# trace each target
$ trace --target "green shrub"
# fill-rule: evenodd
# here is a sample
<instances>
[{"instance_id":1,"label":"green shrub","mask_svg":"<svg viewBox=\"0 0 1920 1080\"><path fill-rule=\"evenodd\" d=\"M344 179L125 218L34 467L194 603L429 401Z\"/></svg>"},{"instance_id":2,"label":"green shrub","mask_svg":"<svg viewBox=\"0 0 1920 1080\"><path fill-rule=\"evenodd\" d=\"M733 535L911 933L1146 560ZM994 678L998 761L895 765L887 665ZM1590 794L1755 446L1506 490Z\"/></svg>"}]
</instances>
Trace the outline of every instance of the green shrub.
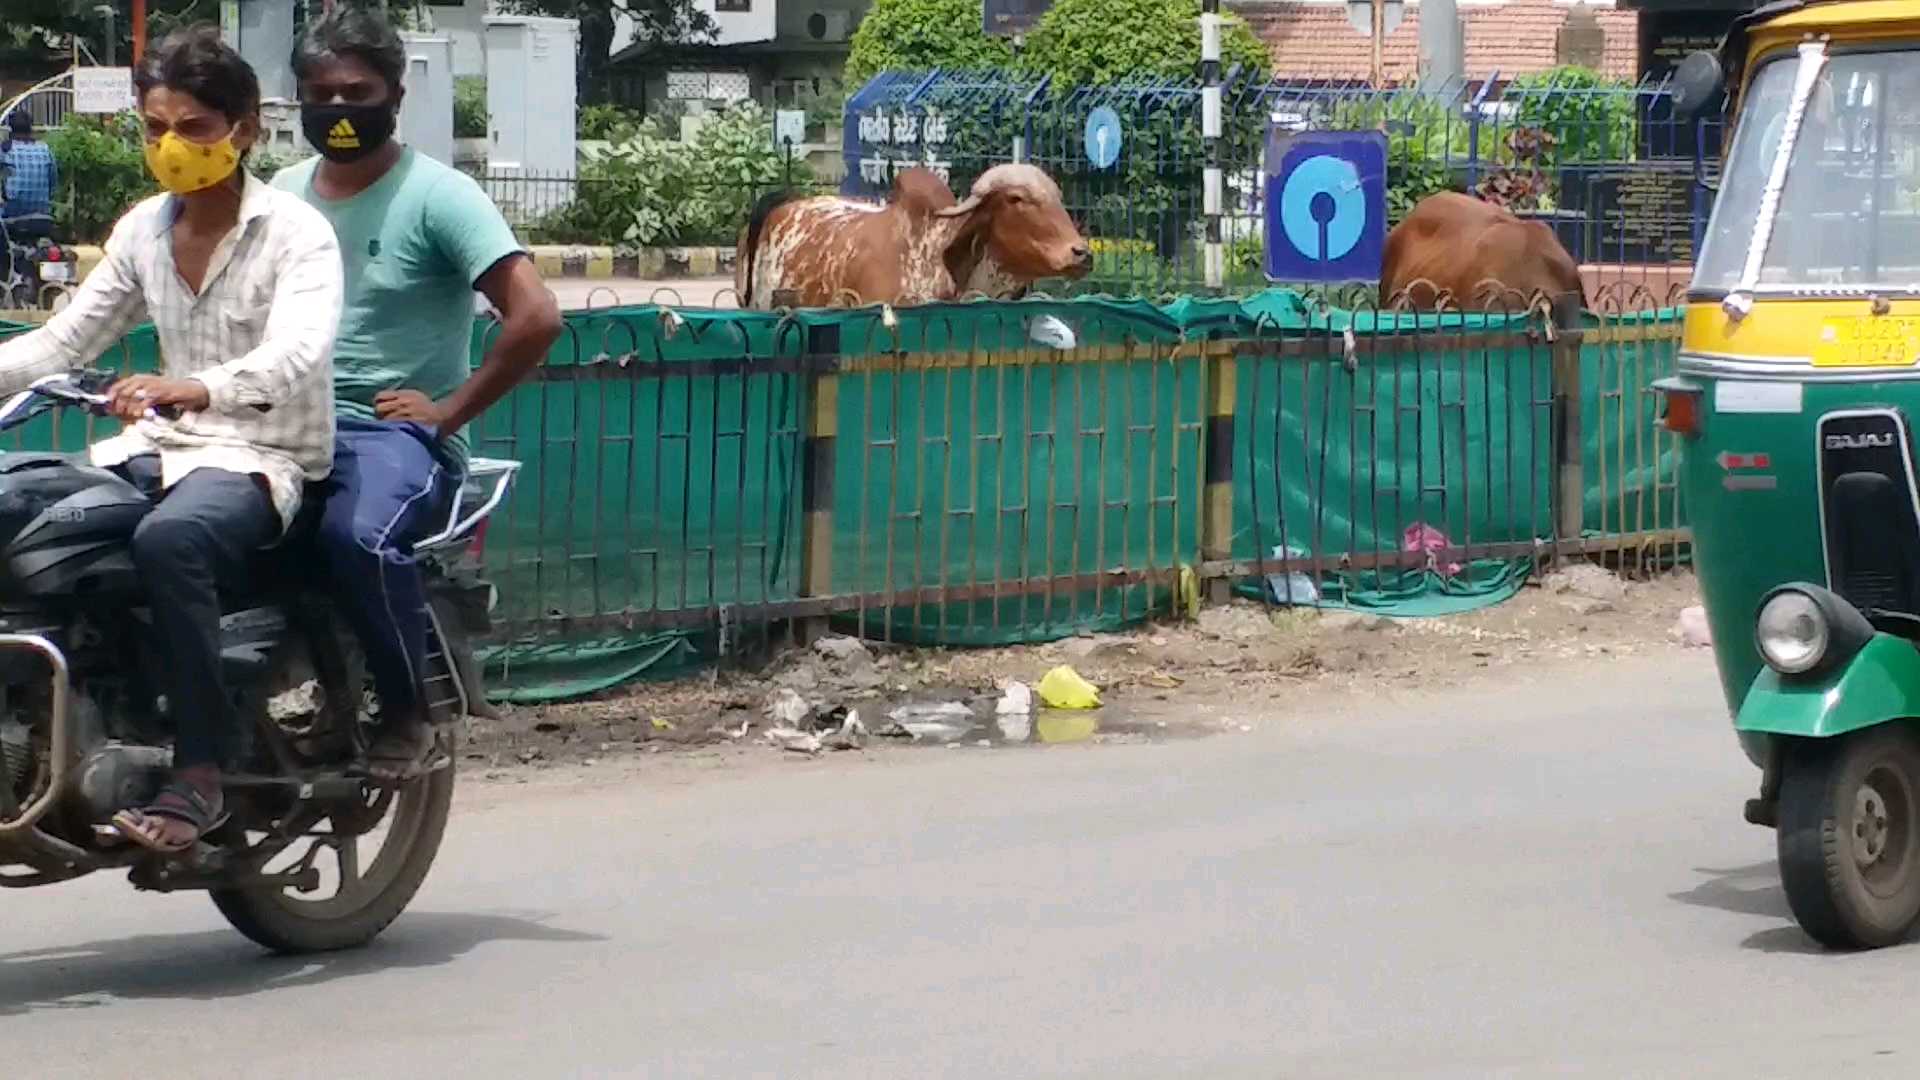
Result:
<instances>
[{"instance_id":1,"label":"green shrub","mask_svg":"<svg viewBox=\"0 0 1920 1080\"><path fill-rule=\"evenodd\" d=\"M279 171L295 163L300 159L293 157L283 157L257 148L246 157L246 167L253 176L263 181L270 182Z\"/></svg>"},{"instance_id":2,"label":"green shrub","mask_svg":"<svg viewBox=\"0 0 1920 1080\"><path fill-rule=\"evenodd\" d=\"M1058 88L1107 84L1144 78L1198 75L1200 52L1200 0L1057 0L1042 18L1020 59L1022 67L1051 76ZM1241 19L1226 15L1221 44L1223 69L1238 67L1264 76L1270 65L1269 52Z\"/></svg>"},{"instance_id":3,"label":"green shrub","mask_svg":"<svg viewBox=\"0 0 1920 1080\"><path fill-rule=\"evenodd\" d=\"M622 125L633 126L643 119L639 111L624 106L608 104L586 105L578 112L577 137L581 140L605 140L611 137L613 132Z\"/></svg>"},{"instance_id":4,"label":"green shrub","mask_svg":"<svg viewBox=\"0 0 1920 1080\"><path fill-rule=\"evenodd\" d=\"M454 134L456 138L483 138L487 136L489 119L485 78L475 76L464 76L455 79L454 94Z\"/></svg>"},{"instance_id":5,"label":"green shrub","mask_svg":"<svg viewBox=\"0 0 1920 1080\"><path fill-rule=\"evenodd\" d=\"M144 160L140 122L130 114L97 117L74 114L60 127L47 132L46 140L59 166L59 183L54 202L55 234L68 243L94 243L103 242L120 216L136 202L159 189L148 173Z\"/></svg>"},{"instance_id":6,"label":"green shrub","mask_svg":"<svg viewBox=\"0 0 1920 1080\"><path fill-rule=\"evenodd\" d=\"M1398 223L1417 203L1430 195L1454 188L1461 180L1456 170L1466 165L1471 131L1452 100L1438 99L1408 92L1342 101L1334 107L1329 126L1334 129L1383 130L1388 138L1387 205L1389 221ZM1493 142L1491 134L1483 136L1483 143Z\"/></svg>"},{"instance_id":7,"label":"green shrub","mask_svg":"<svg viewBox=\"0 0 1920 1080\"><path fill-rule=\"evenodd\" d=\"M819 90L805 90L797 95L793 107L807 111L809 129L838 126L842 123L849 91L845 82L839 79L824 80Z\"/></svg>"},{"instance_id":8,"label":"green shrub","mask_svg":"<svg viewBox=\"0 0 1920 1080\"><path fill-rule=\"evenodd\" d=\"M989 37L983 32L983 5L981 0L876 0L853 34L844 76L851 85L860 86L880 72L891 70L926 71L934 68L973 69L1009 66L1014 56L1006 39Z\"/></svg>"},{"instance_id":9,"label":"green shrub","mask_svg":"<svg viewBox=\"0 0 1920 1080\"><path fill-rule=\"evenodd\" d=\"M606 244L629 246L731 244L757 195L783 182L784 158L773 146L770 118L756 104L743 103L710 115L691 144L682 142L652 120L618 119L607 129L608 148L583 154L577 194L572 202L535 223L530 231L545 242Z\"/></svg>"},{"instance_id":10,"label":"green shrub","mask_svg":"<svg viewBox=\"0 0 1920 1080\"><path fill-rule=\"evenodd\" d=\"M1539 162L1547 168L1563 163L1629 160L1633 156L1637 118L1636 109L1637 98L1630 84L1611 80L1588 68L1568 66L1514 79L1502 97L1516 106L1510 126L1539 129L1551 137L1549 147Z\"/></svg>"}]
</instances>

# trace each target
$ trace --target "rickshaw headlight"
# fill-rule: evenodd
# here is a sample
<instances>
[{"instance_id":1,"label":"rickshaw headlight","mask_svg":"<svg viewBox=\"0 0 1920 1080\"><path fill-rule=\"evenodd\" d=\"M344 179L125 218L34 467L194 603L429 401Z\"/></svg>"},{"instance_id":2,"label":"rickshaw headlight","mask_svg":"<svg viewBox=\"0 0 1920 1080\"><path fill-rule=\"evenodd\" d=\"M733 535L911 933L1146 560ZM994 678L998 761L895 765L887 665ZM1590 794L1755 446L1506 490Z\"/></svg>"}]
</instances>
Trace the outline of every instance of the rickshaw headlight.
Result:
<instances>
[{"instance_id":1,"label":"rickshaw headlight","mask_svg":"<svg viewBox=\"0 0 1920 1080\"><path fill-rule=\"evenodd\" d=\"M1758 648L1767 664L1784 675L1805 673L1818 665L1826 655L1832 637L1829 618L1812 596L1795 590L1781 590L1766 601L1759 614L1756 631Z\"/></svg>"}]
</instances>

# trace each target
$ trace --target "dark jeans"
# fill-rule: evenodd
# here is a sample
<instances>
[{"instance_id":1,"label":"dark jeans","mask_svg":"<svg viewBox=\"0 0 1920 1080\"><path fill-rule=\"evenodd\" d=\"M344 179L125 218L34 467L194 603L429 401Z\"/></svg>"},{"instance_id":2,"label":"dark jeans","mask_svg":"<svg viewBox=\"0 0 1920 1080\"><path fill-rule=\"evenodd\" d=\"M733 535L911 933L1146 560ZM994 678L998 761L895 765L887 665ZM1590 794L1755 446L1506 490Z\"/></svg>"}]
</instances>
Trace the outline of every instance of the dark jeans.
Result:
<instances>
[{"instance_id":1,"label":"dark jeans","mask_svg":"<svg viewBox=\"0 0 1920 1080\"><path fill-rule=\"evenodd\" d=\"M166 674L161 691L166 694L176 734L175 765L179 768L208 765L227 767L241 733L242 719L222 677L220 661L220 590L239 587L252 555L278 538L282 525L264 478L203 467L162 492L159 457L143 454L114 470L159 502L136 529L131 542L132 556L148 591L157 641Z\"/></svg>"},{"instance_id":2,"label":"dark jeans","mask_svg":"<svg viewBox=\"0 0 1920 1080\"><path fill-rule=\"evenodd\" d=\"M431 430L411 422L368 421L338 416L332 474L319 486L314 497L324 499L315 538L332 594L363 645L384 716L404 716L419 709L430 624L423 578L414 557L414 544L442 530L460 487L450 459Z\"/></svg>"}]
</instances>

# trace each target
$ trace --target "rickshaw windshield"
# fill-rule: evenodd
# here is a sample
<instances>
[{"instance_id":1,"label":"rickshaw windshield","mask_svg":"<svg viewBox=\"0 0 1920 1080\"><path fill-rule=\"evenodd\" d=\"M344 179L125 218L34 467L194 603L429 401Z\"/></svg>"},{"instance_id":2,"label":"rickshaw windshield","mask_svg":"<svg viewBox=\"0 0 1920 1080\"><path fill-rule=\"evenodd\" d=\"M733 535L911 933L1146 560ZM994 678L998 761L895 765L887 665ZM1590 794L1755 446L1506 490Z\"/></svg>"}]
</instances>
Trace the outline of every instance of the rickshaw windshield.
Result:
<instances>
[{"instance_id":1,"label":"rickshaw windshield","mask_svg":"<svg viewBox=\"0 0 1920 1080\"><path fill-rule=\"evenodd\" d=\"M1920 49L1890 49L1829 55L1806 99L1803 119L1789 151L1787 171L1771 230L1759 226L1764 193L1786 130L1800 61L1790 56L1766 63L1750 82L1695 275L1695 291L1724 294L1747 288L1759 295L1816 295L1834 289L1920 294ZM1745 281L1753 243L1767 245L1752 281Z\"/></svg>"}]
</instances>

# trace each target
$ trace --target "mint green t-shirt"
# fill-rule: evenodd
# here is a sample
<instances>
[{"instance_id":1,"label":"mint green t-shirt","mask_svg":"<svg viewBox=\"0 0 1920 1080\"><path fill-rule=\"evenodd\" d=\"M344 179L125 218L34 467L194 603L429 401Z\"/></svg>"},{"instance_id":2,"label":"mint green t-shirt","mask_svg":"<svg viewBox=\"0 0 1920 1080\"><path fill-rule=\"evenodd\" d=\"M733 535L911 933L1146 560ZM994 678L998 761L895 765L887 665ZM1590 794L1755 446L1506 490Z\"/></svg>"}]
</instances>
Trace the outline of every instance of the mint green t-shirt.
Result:
<instances>
[{"instance_id":1,"label":"mint green t-shirt","mask_svg":"<svg viewBox=\"0 0 1920 1080\"><path fill-rule=\"evenodd\" d=\"M408 148L388 174L360 193L343 201L322 198L312 190L318 156L277 173L273 186L298 195L317 209L333 224L344 263L344 306L333 359L336 406L341 414L372 419L374 396L389 389L414 389L440 401L469 376L477 279L501 260L523 250L498 209L472 178ZM449 449L464 460L466 440L457 434L446 440Z\"/></svg>"}]
</instances>

